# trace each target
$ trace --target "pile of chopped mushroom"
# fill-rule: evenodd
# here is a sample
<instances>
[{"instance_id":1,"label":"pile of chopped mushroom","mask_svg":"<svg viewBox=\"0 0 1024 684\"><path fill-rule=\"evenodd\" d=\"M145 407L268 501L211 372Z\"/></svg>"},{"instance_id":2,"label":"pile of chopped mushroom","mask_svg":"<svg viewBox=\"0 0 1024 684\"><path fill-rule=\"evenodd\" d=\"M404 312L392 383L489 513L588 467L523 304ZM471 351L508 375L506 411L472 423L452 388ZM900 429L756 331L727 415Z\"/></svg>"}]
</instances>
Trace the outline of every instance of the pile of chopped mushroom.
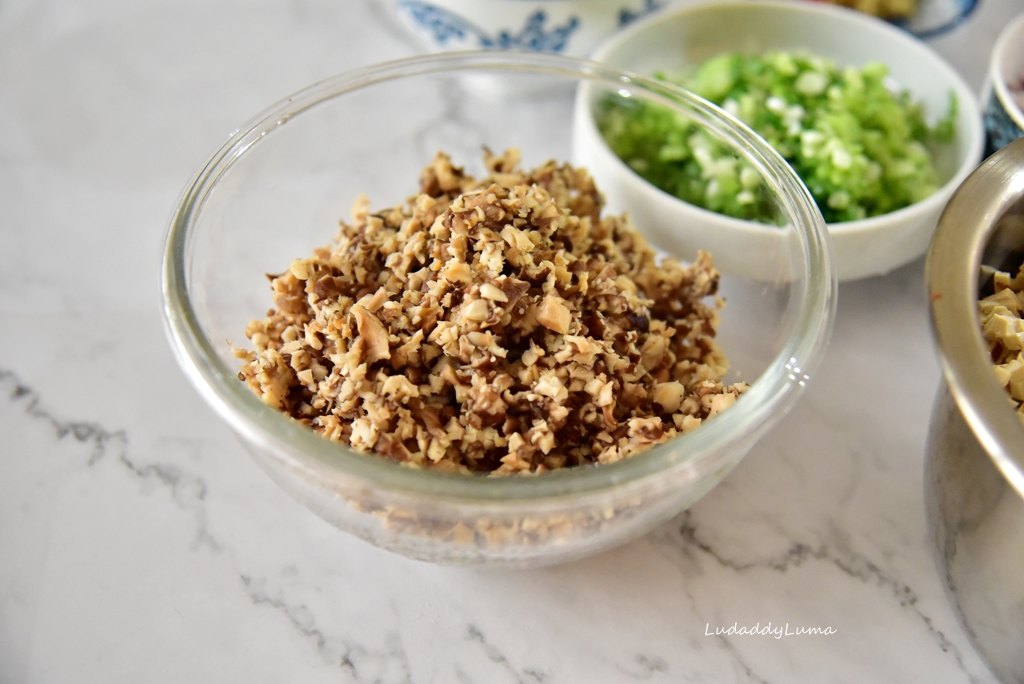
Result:
<instances>
[{"instance_id":1,"label":"pile of chopped mushroom","mask_svg":"<svg viewBox=\"0 0 1024 684\"><path fill-rule=\"evenodd\" d=\"M244 363L239 376L266 402L330 439L410 465L462 472L537 473L568 466L617 461L690 430L731 405L746 388L745 382L722 386L727 361L714 340L721 301L703 302L716 294L719 276L706 253L686 268L671 258L660 262L625 216L600 217L603 199L586 171L550 162L530 172L519 171L517 149L498 157L484 152L490 176L477 181L440 153L421 175L420 192L403 206L372 213L365 195L355 203L351 225L343 222L335 244L294 262L284 274L271 277L275 308L245 329L256 351L234 350Z\"/></svg>"},{"instance_id":2,"label":"pile of chopped mushroom","mask_svg":"<svg viewBox=\"0 0 1024 684\"><path fill-rule=\"evenodd\" d=\"M997 377L1002 385L1007 389L1011 403L1017 410L1018 417L1024 422L1024 319L1024 265L1013 279L1008 272L996 271L993 276L994 294L980 300L979 305L983 334L988 343Z\"/></svg>"}]
</instances>

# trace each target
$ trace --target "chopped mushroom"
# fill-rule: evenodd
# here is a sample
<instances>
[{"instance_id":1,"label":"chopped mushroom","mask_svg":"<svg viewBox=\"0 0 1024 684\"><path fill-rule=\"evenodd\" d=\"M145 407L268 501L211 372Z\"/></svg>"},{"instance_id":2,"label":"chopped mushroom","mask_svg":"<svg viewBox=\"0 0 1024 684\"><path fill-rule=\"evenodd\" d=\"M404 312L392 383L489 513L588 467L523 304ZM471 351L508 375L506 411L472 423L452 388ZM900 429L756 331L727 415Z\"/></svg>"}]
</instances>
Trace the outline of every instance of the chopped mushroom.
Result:
<instances>
[{"instance_id":1,"label":"chopped mushroom","mask_svg":"<svg viewBox=\"0 0 1024 684\"><path fill-rule=\"evenodd\" d=\"M1015 278L1003 271L996 271L993 276L994 293L980 300L979 305L982 333L988 344L997 379L1008 393L1008 401L1016 409L1018 417L1024 422L1024 350L1024 317L1024 264Z\"/></svg>"},{"instance_id":2,"label":"chopped mushroom","mask_svg":"<svg viewBox=\"0 0 1024 684\"><path fill-rule=\"evenodd\" d=\"M372 213L368 198L360 196L334 244L292 264L271 282L276 308L245 330L255 350L235 350L243 365L239 376L263 400L330 439L403 463L453 472L538 473L561 467L618 461L696 427L731 404L747 389L745 384L722 385L727 363L715 340L718 275L706 253L688 267L670 259L659 261L625 216L601 216L602 198L586 171L550 162L530 172L518 171L518 152L512 149L500 157L485 153L490 176L479 180L468 175L441 152L421 174L420 193L401 206Z\"/></svg>"}]
</instances>

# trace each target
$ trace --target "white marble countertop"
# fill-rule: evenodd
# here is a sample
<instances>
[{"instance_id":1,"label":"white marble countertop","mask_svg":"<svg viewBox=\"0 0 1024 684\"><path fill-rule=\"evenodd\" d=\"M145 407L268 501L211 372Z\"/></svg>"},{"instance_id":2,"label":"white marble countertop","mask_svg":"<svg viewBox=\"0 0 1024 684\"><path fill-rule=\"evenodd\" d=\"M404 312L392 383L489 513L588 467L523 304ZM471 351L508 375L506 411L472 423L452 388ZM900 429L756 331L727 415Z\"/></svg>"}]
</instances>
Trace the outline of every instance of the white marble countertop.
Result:
<instances>
[{"instance_id":1,"label":"white marble countertop","mask_svg":"<svg viewBox=\"0 0 1024 684\"><path fill-rule=\"evenodd\" d=\"M145 0L0 0L0 683L277 682L597 684L605 682L992 682L946 603L927 545L922 496L922 457L930 407L940 376L929 335L920 261L885 277L842 286L834 337L822 369L799 405L720 486L688 512L640 541L589 560L538 571L503 572L433 567L379 551L326 525L274 486L186 382L165 343L159 311L158 262L167 219L185 181L238 123L292 90L339 71L413 53L406 39L370 0ZM991 41L1008 17L1024 10L1020 0L985 0L966 27L933 43L979 90ZM830 628L830 635L714 636L716 628L765 624Z\"/></svg>"}]
</instances>

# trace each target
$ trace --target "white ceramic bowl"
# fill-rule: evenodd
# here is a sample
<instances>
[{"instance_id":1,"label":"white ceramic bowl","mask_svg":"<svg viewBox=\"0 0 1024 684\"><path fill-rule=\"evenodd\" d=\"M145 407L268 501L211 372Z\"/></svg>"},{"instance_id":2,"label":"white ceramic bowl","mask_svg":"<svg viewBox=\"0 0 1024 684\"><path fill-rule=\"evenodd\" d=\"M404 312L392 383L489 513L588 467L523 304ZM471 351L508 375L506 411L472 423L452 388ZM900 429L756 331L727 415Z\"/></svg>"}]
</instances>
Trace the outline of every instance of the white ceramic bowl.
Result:
<instances>
[{"instance_id":1,"label":"white ceramic bowl","mask_svg":"<svg viewBox=\"0 0 1024 684\"><path fill-rule=\"evenodd\" d=\"M556 0L383 0L400 21L419 38L426 47L434 51L469 49L520 49L554 52L580 57L588 56L602 40L621 28L651 13L667 4L667 0Z\"/></svg>"},{"instance_id":2,"label":"white ceramic bowl","mask_svg":"<svg viewBox=\"0 0 1024 684\"><path fill-rule=\"evenodd\" d=\"M694 65L722 52L758 53L771 50L806 50L832 59L840 65L860 66L872 60L888 64L892 78L923 104L928 121L939 120L947 110L950 91L959 102L955 141L939 150L936 161L943 185L934 195L911 206L878 217L829 225L838 279L850 280L883 274L924 254L941 212L952 193L980 161L985 136L976 97L960 76L943 60L922 43L890 24L844 8L814 3L765 1L704 4L667 11L631 26L598 48L593 59L642 75ZM605 192L611 208L630 206L636 223L659 247L684 255L703 249L712 251L721 270L769 280L778 276L777 265L769 258L758 271L751 272L750 254L775 254L784 248L776 228L723 216L684 202L644 181L615 156L602 139L591 113L591 95L585 88L577 92L574 161L590 169Z\"/></svg>"}]
</instances>

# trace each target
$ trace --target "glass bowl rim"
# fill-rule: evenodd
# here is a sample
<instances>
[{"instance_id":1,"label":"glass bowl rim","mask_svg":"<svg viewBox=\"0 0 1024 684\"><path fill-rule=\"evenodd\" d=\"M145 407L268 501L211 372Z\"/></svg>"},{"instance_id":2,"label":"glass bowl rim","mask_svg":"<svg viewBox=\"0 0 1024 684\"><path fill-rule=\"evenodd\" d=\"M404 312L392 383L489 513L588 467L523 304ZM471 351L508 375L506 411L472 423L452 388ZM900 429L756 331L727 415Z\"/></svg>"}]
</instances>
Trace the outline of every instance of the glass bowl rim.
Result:
<instances>
[{"instance_id":1,"label":"glass bowl rim","mask_svg":"<svg viewBox=\"0 0 1024 684\"><path fill-rule=\"evenodd\" d=\"M491 50L439 53L390 61L351 71L319 81L275 103L236 129L187 184L173 213L165 241L162 266L162 301L166 334L179 365L209 405L247 442L270 452L286 465L318 479L324 470L390 491L438 499L482 502L543 500L598 492L698 463L722 450L762 434L788 411L818 364L831 331L837 287L825 224L808 190L780 155L753 131L720 108L681 88L594 62L548 53ZM365 454L328 440L260 401L223 362L203 332L189 295L187 268L191 231L217 181L262 138L310 108L364 87L401 78L474 72L546 75L643 90L651 97L685 109L703 124L711 122L732 142L744 145L789 214L804 250L803 295L794 317L793 330L779 354L734 406L698 428L617 463L556 470L536 476L492 477L445 473L404 466L374 454Z\"/></svg>"}]
</instances>

